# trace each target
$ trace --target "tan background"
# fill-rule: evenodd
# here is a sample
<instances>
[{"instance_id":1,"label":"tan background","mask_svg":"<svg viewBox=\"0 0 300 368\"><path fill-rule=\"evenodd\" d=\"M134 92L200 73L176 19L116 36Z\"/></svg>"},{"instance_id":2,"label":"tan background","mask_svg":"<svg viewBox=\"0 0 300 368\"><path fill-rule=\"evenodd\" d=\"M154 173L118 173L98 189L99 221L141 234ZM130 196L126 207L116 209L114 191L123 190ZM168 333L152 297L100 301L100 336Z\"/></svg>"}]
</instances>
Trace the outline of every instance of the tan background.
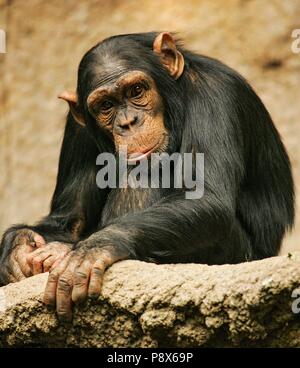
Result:
<instances>
[{"instance_id":1,"label":"tan background","mask_svg":"<svg viewBox=\"0 0 300 368\"><path fill-rule=\"evenodd\" d=\"M56 99L57 94L63 90L75 88L77 67L83 53L101 39L114 34L160 30L177 31L190 49L220 59L245 75L259 94L269 110L290 154L296 183L300 183L300 54L291 53L291 30L300 27L300 0L228 0L224 1L196 0L175 1L147 0L143 1L99 0L48 0L0 0L0 28L7 30L7 53L0 56L0 233L11 223L35 221L47 212L55 181L59 151L67 108L63 102ZM283 252L300 248L300 206L294 232L285 239Z\"/></svg>"}]
</instances>

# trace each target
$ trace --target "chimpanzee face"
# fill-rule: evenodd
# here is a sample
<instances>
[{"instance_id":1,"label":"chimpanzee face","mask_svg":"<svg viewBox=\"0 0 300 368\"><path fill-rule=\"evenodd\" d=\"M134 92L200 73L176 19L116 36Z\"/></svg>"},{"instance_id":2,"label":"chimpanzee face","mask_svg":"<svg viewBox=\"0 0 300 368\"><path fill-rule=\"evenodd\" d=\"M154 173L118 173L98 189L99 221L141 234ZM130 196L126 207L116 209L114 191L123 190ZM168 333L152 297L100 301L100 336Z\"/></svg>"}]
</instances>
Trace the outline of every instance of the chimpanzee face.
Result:
<instances>
[{"instance_id":1,"label":"chimpanzee face","mask_svg":"<svg viewBox=\"0 0 300 368\"><path fill-rule=\"evenodd\" d=\"M136 43L130 44L126 41L112 48L111 42L101 43L95 48L91 49L84 57L79 68L79 79L77 91L81 89L80 100L75 92L63 92L59 97L67 101L74 119L81 125L86 126L92 116L93 124L106 131L111 138L117 151L126 146L129 161L147 157L153 152L165 152L169 143L169 133L165 126L164 115L164 103L156 85L157 79L153 79L145 66L145 60L144 53L149 54L149 49L143 49L143 54L135 54ZM153 56L163 70L176 80L182 75L184 68L184 59L171 35L167 33L161 33L155 37L152 48ZM132 55L128 60L128 53ZM86 116L88 110L90 117ZM137 65L143 65L140 69Z\"/></svg>"},{"instance_id":2,"label":"chimpanzee face","mask_svg":"<svg viewBox=\"0 0 300 368\"><path fill-rule=\"evenodd\" d=\"M137 154L141 154L146 157L153 152L160 152L165 151L168 143L168 133L164 125L164 113L162 100L157 90L154 80L144 72L136 70L137 71L129 71L116 78L105 78L108 82L103 83L89 94L87 101L88 110L100 127L104 129L110 134L114 141L117 152L120 146L126 146L128 155Z\"/></svg>"}]
</instances>

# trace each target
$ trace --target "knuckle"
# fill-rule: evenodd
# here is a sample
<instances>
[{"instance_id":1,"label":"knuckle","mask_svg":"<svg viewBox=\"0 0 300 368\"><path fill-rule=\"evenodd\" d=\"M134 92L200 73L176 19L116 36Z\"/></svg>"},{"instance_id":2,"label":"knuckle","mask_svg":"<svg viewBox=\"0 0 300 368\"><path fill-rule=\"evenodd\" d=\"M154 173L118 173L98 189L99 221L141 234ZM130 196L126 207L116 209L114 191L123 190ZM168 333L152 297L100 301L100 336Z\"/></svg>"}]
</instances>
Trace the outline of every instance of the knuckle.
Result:
<instances>
[{"instance_id":1,"label":"knuckle","mask_svg":"<svg viewBox=\"0 0 300 368\"><path fill-rule=\"evenodd\" d=\"M104 271L102 267L98 265L96 267L95 265L92 269L93 274L97 276L102 276L104 273Z\"/></svg>"},{"instance_id":2,"label":"knuckle","mask_svg":"<svg viewBox=\"0 0 300 368\"><path fill-rule=\"evenodd\" d=\"M46 305L53 305L54 303L54 296L52 295L53 294L46 291L44 294L43 301Z\"/></svg>"},{"instance_id":3,"label":"knuckle","mask_svg":"<svg viewBox=\"0 0 300 368\"><path fill-rule=\"evenodd\" d=\"M51 289L53 288L46 287L43 298L43 302L47 305L49 306L53 306L55 305L56 295L54 290Z\"/></svg>"},{"instance_id":4,"label":"knuckle","mask_svg":"<svg viewBox=\"0 0 300 368\"><path fill-rule=\"evenodd\" d=\"M78 270L76 271L75 272L75 278L78 280L84 281L88 278L88 274L82 271Z\"/></svg>"},{"instance_id":5,"label":"knuckle","mask_svg":"<svg viewBox=\"0 0 300 368\"><path fill-rule=\"evenodd\" d=\"M104 251L102 257L102 263L106 264L110 264L112 258L110 253L108 251Z\"/></svg>"},{"instance_id":6,"label":"knuckle","mask_svg":"<svg viewBox=\"0 0 300 368\"><path fill-rule=\"evenodd\" d=\"M71 283L69 279L65 277L61 277L60 279L59 277L58 286L58 291L68 292L71 288Z\"/></svg>"},{"instance_id":7,"label":"knuckle","mask_svg":"<svg viewBox=\"0 0 300 368\"><path fill-rule=\"evenodd\" d=\"M40 261L39 257L35 257L35 259L34 257L32 262L34 266L39 266L41 261Z\"/></svg>"},{"instance_id":8,"label":"knuckle","mask_svg":"<svg viewBox=\"0 0 300 368\"><path fill-rule=\"evenodd\" d=\"M48 267L51 266L52 262L48 259L46 260L45 260L43 264L45 264L43 265Z\"/></svg>"},{"instance_id":9,"label":"knuckle","mask_svg":"<svg viewBox=\"0 0 300 368\"><path fill-rule=\"evenodd\" d=\"M51 244L52 245L48 245L47 248L47 250L52 254L58 253L56 252L58 251L56 246Z\"/></svg>"},{"instance_id":10,"label":"knuckle","mask_svg":"<svg viewBox=\"0 0 300 368\"><path fill-rule=\"evenodd\" d=\"M27 261L31 263L33 262L34 256L32 255L27 255Z\"/></svg>"},{"instance_id":11,"label":"knuckle","mask_svg":"<svg viewBox=\"0 0 300 368\"><path fill-rule=\"evenodd\" d=\"M59 277L59 274L56 272L52 272L49 274L48 281L48 282L53 283L57 281Z\"/></svg>"}]
</instances>

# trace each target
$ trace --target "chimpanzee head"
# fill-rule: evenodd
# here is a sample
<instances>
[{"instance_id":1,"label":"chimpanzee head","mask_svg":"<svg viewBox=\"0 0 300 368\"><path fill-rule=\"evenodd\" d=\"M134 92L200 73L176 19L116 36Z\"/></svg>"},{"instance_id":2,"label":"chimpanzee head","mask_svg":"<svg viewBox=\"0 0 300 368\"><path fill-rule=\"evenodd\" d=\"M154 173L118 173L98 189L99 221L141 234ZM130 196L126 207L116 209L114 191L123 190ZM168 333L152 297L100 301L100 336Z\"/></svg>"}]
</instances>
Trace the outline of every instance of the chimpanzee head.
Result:
<instances>
[{"instance_id":1,"label":"chimpanzee head","mask_svg":"<svg viewBox=\"0 0 300 368\"><path fill-rule=\"evenodd\" d=\"M116 151L122 146L126 146L128 155L135 159L148 156L153 152L161 152L175 149L181 128L179 123L183 121L182 116L182 91L178 82L184 70L184 58L182 53L178 48L172 36L168 33L145 33L111 37L98 44L85 54L79 66L78 77L77 93L64 92L59 96L69 103L70 110L74 118L79 124L106 132L113 143ZM170 134L176 129L176 135Z\"/></svg>"}]
</instances>

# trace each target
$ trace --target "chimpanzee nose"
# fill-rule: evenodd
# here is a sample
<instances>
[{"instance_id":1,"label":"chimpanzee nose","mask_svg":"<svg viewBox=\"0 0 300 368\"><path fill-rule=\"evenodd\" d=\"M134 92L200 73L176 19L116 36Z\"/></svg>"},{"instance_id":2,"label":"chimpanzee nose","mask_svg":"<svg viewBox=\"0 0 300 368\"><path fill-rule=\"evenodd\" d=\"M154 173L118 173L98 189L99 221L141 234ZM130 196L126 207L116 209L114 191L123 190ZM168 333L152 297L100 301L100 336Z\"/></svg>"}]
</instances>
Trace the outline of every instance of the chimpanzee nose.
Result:
<instances>
[{"instance_id":1,"label":"chimpanzee nose","mask_svg":"<svg viewBox=\"0 0 300 368\"><path fill-rule=\"evenodd\" d=\"M138 118L137 120L137 116L132 117L126 118L120 120L118 124L118 126L124 129L129 129L135 125L136 125Z\"/></svg>"},{"instance_id":2,"label":"chimpanzee nose","mask_svg":"<svg viewBox=\"0 0 300 368\"><path fill-rule=\"evenodd\" d=\"M137 128L141 125L137 116L133 116L127 117L123 116L123 118L118 120L115 127L116 132L121 135L125 135L134 133Z\"/></svg>"}]
</instances>

